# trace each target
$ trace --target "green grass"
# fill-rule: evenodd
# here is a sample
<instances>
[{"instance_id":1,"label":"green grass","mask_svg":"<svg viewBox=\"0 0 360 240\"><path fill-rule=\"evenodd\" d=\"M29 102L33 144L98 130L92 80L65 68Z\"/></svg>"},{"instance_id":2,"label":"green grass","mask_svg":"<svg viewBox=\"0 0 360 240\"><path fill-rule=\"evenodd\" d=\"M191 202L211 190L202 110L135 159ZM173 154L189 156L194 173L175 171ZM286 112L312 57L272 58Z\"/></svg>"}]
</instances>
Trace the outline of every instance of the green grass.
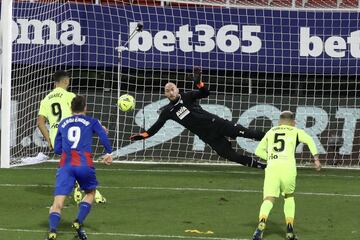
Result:
<instances>
[{"instance_id":1,"label":"green grass","mask_svg":"<svg viewBox=\"0 0 360 240\"><path fill-rule=\"evenodd\" d=\"M86 228L90 240L98 240L117 239L121 240L144 239L164 240L183 239L250 239L257 224L257 217L262 198L263 171L240 167L190 166L155 165L128 165L118 164L110 167L98 166L97 173L101 191L108 201L105 205L95 205L86 221ZM301 240L327 240L360 239L359 221L360 205L360 172L348 170L324 170L318 173L311 169L300 169L298 173L296 201L296 219L295 228ZM0 169L0 239L12 240L19 239L35 240L44 238L47 228L48 208L52 202L52 194L56 168L55 164L40 165L14 169ZM284 239L284 220L282 206L283 201L279 200L272 211L265 237L268 240ZM70 198L63 212L58 239L74 239L70 225L76 215L77 207ZM215 233L210 235L184 232L188 229L197 229L204 232L209 230Z\"/></svg>"}]
</instances>

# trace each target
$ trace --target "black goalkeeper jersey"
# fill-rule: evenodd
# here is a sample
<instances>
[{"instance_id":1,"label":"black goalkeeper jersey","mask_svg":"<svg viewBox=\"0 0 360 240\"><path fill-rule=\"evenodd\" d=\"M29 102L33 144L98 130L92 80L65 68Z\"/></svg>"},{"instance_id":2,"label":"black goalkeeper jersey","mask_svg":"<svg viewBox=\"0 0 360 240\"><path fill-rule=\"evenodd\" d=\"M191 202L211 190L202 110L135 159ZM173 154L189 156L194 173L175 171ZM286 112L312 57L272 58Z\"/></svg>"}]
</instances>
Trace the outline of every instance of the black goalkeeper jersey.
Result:
<instances>
[{"instance_id":1,"label":"black goalkeeper jersey","mask_svg":"<svg viewBox=\"0 0 360 240\"><path fill-rule=\"evenodd\" d=\"M197 135L202 139L208 139L213 137L221 126L223 119L215 115L204 110L198 103L198 99L204 98L209 96L210 92L206 87L203 87L198 90L186 92L187 93L180 93L180 97L174 101L170 101L170 103L164 107L163 107L159 117L152 127L147 130L147 133L151 136L157 133L162 127L168 119L174 120L189 130L193 133Z\"/></svg>"}]
</instances>

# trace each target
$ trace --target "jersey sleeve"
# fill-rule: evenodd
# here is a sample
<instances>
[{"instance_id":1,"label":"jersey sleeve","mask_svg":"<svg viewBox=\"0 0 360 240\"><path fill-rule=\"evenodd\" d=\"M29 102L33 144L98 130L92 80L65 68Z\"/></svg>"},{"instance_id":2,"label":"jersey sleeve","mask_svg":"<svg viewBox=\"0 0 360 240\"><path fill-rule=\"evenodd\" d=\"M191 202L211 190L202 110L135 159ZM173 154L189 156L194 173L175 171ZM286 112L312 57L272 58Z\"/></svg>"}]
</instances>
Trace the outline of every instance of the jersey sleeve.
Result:
<instances>
[{"instance_id":1,"label":"jersey sleeve","mask_svg":"<svg viewBox=\"0 0 360 240\"><path fill-rule=\"evenodd\" d=\"M259 157L264 160L267 160L268 158L267 145L268 147L268 134L266 134L262 139L258 145L255 151L255 155Z\"/></svg>"},{"instance_id":2,"label":"jersey sleeve","mask_svg":"<svg viewBox=\"0 0 360 240\"><path fill-rule=\"evenodd\" d=\"M53 148L54 146L54 150L55 154L61 155L62 153L62 137L61 132L62 131L58 130L55 138L54 144Z\"/></svg>"},{"instance_id":3,"label":"jersey sleeve","mask_svg":"<svg viewBox=\"0 0 360 240\"><path fill-rule=\"evenodd\" d=\"M101 124L99 120L95 119L94 118L95 124L94 122L93 128L94 132L96 132L99 137L101 143L104 147L107 153L112 153L112 148L109 140L107 134Z\"/></svg>"},{"instance_id":4,"label":"jersey sleeve","mask_svg":"<svg viewBox=\"0 0 360 240\"><path fill-rule=\"evenodd\" d=\"M42 100L40 103L40 107L38 115L40 115L46 117L48 116L48 113L49 109L47 108L45 100Z\"/></svg>"},{"instance_id":5,"label":"jersey sleeve","mask_svg":"<svg viewBox=\"0 0 360 240\"><path fill-rule=\"evenodd\" d=\"M318 154L318 151L315 143L312 137L303 130L300 129L298 132L298 138L299 142L305 143L309 147L310 151L313 156Z\"/></svg>"},{"instance_id":6,"label":"jersey sleeve","mask_svg":"<svg viewBox=\"0 0 360 240\"><path fill-rule=\"evenodd\" d=\"M202 87L197 90L186 92L185 94L190 96L193 99L199 99L208 97L210 95L210 91L208 90L206 86L204 86Z\"/></svg>"},{"instance_id":7,"label":"jersey sleeve","mask_svg":"<svg viewBox=\"0 0 360 240\"><path fill-rule=\"evenodd\" d=\"M166 107L160 114L159 117L155 123L146 131L149 135L149 137L156 134L164 125L168 119L167 112L168 111Z\"/></svg>"}]
</instances>

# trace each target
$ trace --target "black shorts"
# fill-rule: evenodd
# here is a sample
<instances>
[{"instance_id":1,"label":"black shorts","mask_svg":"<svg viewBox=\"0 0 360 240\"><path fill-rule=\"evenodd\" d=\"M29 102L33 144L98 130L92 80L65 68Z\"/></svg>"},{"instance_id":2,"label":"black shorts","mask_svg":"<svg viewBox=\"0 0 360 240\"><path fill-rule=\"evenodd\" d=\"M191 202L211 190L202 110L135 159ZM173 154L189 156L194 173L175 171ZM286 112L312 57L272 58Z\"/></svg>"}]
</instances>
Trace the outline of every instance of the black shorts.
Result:
<instances>
[{"instance_id":1,"label":"black shorts","mask_svg":"<svg viewBox=\"0 0 360 240\"><path fill-rule=\"evenodd\" d=\"M215 138L217 138L221 136L229 137L233 139L236 139L237 137L241 137L253 139L260 140L264 137L265 133L263 132L250 129L246 128L243 126L239 124L231 122L231 121L220 118L215 120L215 125L217 125L213 128L216 129L216 133L214 137Z\"/></svg>"},{"instance_id":2,"label":"black shorts","mask_svg":"<svg viewBox=\"0 0 360 240\"><path fill-rule=\"evenodd\" d=\"M226 137L222 136L218 136L217 138L205 139L202 140L209 145L218 155L222 157L227 158L229 157L229 153L236 150L232 149L231 143Z\"/></svg>"}]
</instances>

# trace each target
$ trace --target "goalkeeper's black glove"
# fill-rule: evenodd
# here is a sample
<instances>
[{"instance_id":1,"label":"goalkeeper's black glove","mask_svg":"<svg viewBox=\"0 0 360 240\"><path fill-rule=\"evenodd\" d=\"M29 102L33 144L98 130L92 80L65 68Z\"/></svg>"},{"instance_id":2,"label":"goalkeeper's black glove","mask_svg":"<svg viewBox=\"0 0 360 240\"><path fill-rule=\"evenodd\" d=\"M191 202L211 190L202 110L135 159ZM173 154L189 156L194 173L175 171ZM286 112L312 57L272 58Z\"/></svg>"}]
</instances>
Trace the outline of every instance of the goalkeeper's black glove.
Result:
<instances>
[{"instance_id":1,"label":"goalkeeper's black glove","mask_svg":"<svg viewBox=\"0 0 360 240\"><path fill-rule=\"evenodd\" d=\"M193 80L195 85L197 86L202 83L201 79L202 71L201 72L201 67L197 66L193 68Z\"/></svg>"},{"instance_id":2,"label":"goalkeeper's black glove","mask_svg":"<svg viewBox=\"0 0 360 240\"><path fill-rule=\"evenodd\" d=\"M133 141L141 140L149 137L149 134L146 132L142 132L144 133L137 134L130 136L130 137L129 139Z\"/></svg>"},{"instance_id":3,"label":"goalkeeper's black glove","mask_svg":"<svg viewBox=\"0 0 360 240\"><path fill-rule=\"evenodd\" d=\"M188 75L187 79L193 81L195 86L200 89L204 87L204 83L203 83L201 78L202 76L202 74L201 67L197 66L193 68L193 74Z\"/></svg>"}]
</instances>

